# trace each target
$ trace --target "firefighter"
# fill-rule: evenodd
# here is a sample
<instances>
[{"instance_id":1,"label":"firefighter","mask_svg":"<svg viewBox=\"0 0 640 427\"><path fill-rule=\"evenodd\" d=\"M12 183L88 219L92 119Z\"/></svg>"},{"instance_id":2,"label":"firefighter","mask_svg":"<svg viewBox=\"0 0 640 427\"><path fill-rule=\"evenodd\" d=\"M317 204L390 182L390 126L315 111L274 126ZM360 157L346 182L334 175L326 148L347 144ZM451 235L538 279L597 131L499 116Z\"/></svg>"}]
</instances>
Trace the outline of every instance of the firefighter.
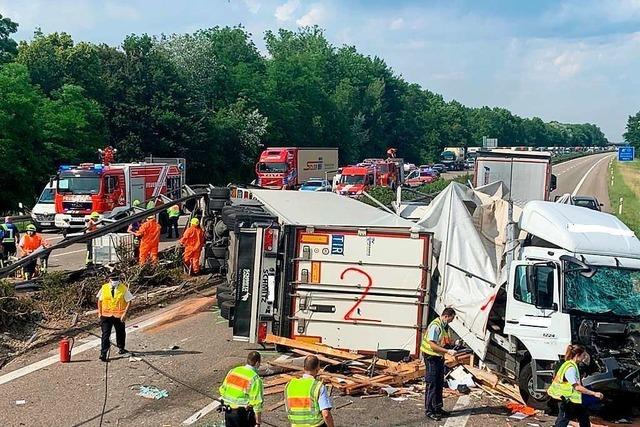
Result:
<instances>
[{"instance_id":1,"label":"firefighter","mask_svg":"<svg viewBox=\"0 0 640 427\"><path fill-rule=\"evenodd\" d=\"M304 372L302 378L294 378L290 380L285 389L285 404L289 421L292 427L334 427L334 422L331 412L332 404L325 386L320 380L316 379L319 369L319 361L317 356L310 355L305 358L304 365Z\"/></svg>"},{"instance_id":2,"label":"firefighter","mask_svg":"<svg viewBox=\"0 0 640 427\"><path fill-rule=\"evenodd\" d=\"M125 319L131 303L133 296L130 292L127 285L121 282L118 274L114 272L109 275L108 282L102 286L97 295L98 302L97 305L102 334L101 339L101 350L99 359L104 362L108 361L107 357L110 346L110 337L112 328L115 328L116 336L116 344L119 349L119 354L124 354L128 353L125 347L126 336L125 323Z\"/></svg>"},{"instance_id":3,"label":"firefighter","mask_svg":"<svg viewBox=\"0 0 640 427\"><path fill-rule=\"evenodd\" d=\"M17 252L17 247L16 243L20 241L20 234L18 228L12 223L12 219L7 216L4 220L4 224L0 224L0 230L2 233L2 245L3 255L2 253L3 260L7 260L9 256L15 256Z\"/></svg>"},{"instance_id":4,"label":"firefighter","mask_svg":"<svg viewBox=\"0 0 640 427\"><path fill-rule=\"evenodd\" d=\"M22 236L19 245L21 251L21 255L25 257L42 248L49 247L48 243L36 232L36 228L33 224L29 224L26 228L26 234ZM35 272L37 264L37 258L29 262L23 267L26 280L30 280L33 276ZM43 257L42 263L43 273L46 268L47 257Z\"/></svg>"},{"instance_id":5,"label":"firefighter","mask_svg":"<svg viewBox=\"0 0 640 427\"><path fill-rule=\"evenodd\" d=\"M200 258L202 249L205 244L205 235L198 218L192 218L190 222L190 227L186 229L180 242L180 243L184 248L184 252L183 259L185 266L191 274L196 275L200 273Z\"/></svg>"},{"instance_id":6,"label":"firefighter","mask_svg":"<svg viewBox=\"0 0 640 427\"><path fill-rule=\"evenodd\" d=\"M133 236L133 251L134 259L139 259L140 238L135 234L139 229L141 225L141 221L135 221L128 226L127 233L132 234ZM137 199L133 201L132 205L135 209L141 206L141 202Z\"/></svg>"},{"instance_id":7,"label":"firefighter","mask_svg":"<svg viewBox=\"0 0 640 427\"><path fill-rule=\"evenodd\" d=\"M160 226L156 220L154 215L149 215L144 223L140 227L136 234L140 239L140 243L139 264L142 265L150 258L153 263L157 263L158 259L158 249L160 238Z\"/></svg>"},{"instance_id":8,"label":"firefighter","mask_svg":"<svg viewBox=\"0 0 640 427\"><path fill-rule=\"evenodd\" d=\"M452 322L455 317L455 310L450 307L446 307L443 311L440 317L433 320L429 325L423 337L420 350L423 354L426 368L425 379L426 386L425 397L425 406L426 416L431 419L436 421L440 421L441 417L446 417L451 414L443 409L443 393L445 369L444 354L455 355L456 350L446 348L451 344L451 340L448 325Z\"/></svg>"},{"instance_id":9,"label":"firefighter","mask_svg":"<svg viewBox=\"0 0 640 427\"><path fill-rule=\"evenodd\" d=\"M581 384L579 369L579 365L588 365L590 359L589 355L583 347L579 345L568 345L565 355L565 360L557 372L550 386L547 391L548 395L554 399L559 400L559 413L554 427L566 427L573 418L577 419L580 427L590 427L589 415L585 403L585 396L591 396L600 400L604 397L602 393L592 391L588 389Z\"/></svg>"},{"instance_id":10,"label":"firefighter","mask_svg":"<svg viewBox=\"0 0 640 427\"><path fill-rule=\"evenodd\" d=\"M264 387L262 379L258 374L258 370L261 360L261 355L256 351L251 351L247 357L247 363L243 366L239 366L234 368L228 372L219 390L225 413L225 423L226 427L251 427L261 425L261 414L263 406Z\"/></svg>"},{"instance_id":11,"label":"firefighter","mask_svg":"<svg viewBox=\"0 0 640 427\"><path fill-rule=\"evenodd\" d=\"M177 239L179 236L178 226L178 222L180 215L180 207L177 205L171 205L167 210L168 219L167 230L167 238L173 238L173 230Z\"/></svg>"},{"instance_id":12,"label":"firefighter","mask_svg":"<svg viewBox=\"0 0 640 427\"><path fill-rule=\"evenodd\" d=\"M94 211L86 221L86 225L83 232L88 233L97 230L101 223L100 217L99 213ZM86 258L86 266L93 265L93 255L92 246L93 240L91 239L86 242L87 253Z\"/></svg>"}]
</instances>

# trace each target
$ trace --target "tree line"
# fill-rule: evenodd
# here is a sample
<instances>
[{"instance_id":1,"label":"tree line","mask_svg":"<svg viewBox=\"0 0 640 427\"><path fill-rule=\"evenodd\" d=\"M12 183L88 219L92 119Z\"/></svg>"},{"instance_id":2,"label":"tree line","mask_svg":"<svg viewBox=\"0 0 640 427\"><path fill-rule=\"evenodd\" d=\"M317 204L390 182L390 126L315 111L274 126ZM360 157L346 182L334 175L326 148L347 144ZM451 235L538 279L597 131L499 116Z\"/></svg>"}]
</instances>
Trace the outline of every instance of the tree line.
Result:
<instances>
[{"instance_id":1,"label":"tree line","mask_svg":"<svg viewBox=\"0 0 640 427\"><path fill-rule=\"evenodd\" d=\"M398 149L398 155L417 164L435 160L445 146L480 146L483 136L498 138L502 146L596 146L608 143L597 125L545 122L538 118L522 118L503 108L470 108L409 82L393 71L381 58L363 55L352 46L336 47L329 42L320 27L265 32L266 55L261 54L244 27L216 27L185 34L155 36L130 34L119 47L75 41L66 33L44 34L37 30L31 40L17 43L10 38L18 24L0 16L0 161L5 171L0 176L0 209L7 209L33 196L60 164L94 161L96 149L109 144L118 149L121 161L138 160L149 154L160 157L186 157L188 181L220 183L251 181L256 158L263 146L338 146L342 165L370 157L383 157L390 146Z\"/></svg>"},{"instance_id":2,"label":"tree line","mask_svg":"<svg viewBox=\"0 0 640 427\"><path fill-rule=\"evenodd\" d=\"M635 147L635 151L636 157L640 157L640 111L634 115L628 117L625 134L623 134L624 140L626 143Z\"/></svg>"}]
</instances>

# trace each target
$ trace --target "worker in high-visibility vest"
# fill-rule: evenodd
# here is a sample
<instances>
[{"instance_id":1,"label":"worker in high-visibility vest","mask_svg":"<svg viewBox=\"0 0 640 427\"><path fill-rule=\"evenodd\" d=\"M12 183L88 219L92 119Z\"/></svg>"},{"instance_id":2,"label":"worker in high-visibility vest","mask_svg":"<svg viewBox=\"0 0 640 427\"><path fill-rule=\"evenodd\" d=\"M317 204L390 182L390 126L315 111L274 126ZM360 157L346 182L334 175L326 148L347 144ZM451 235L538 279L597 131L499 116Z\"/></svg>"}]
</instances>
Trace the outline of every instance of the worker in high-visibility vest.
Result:
<instances>
[{"instance_id":1,"label":"worker in high-visibility vest","mask_svg":"<svg viewBox=\"0 0 640 427\"><path fill-rule=\"evenodd\" d=\"M26 233L21 238L19 245L21 252L21 256L25 257L41 249L50 246L36 231L35 225L29 224L26 228ZM22 267L25 275L25 280L30 280L33 276L36 270L37 262L38 258L37 258L30 261ZM41 257L41 272L45 271L48 255Z\"/></svg>"},{"instance_id":2,"label":"worker in high-visibility vest","mask_svg":"<svg viewBox=\"0 0 640 427\"><path fill-rule=\"evenodd\" d=\"M180 207L177 205L171 205L167 210L168 219L167 228L167 238L173 238L174 230L176 238L180 237L179 236L179 231L178 222L180 215Z\"/></svg>"},{"instance_id":3,"label":"worker in high-visibility vest","mask_svg":"<svg viewBox=\"0 0 640 427\"><path fill-rule=\"evenodd\" d=\"M426 367L425 380L426 385L425 396L425 405L426 417L439 422L442 417L446 417L451 414L443 409L443 395L445 368L444 354L455 355L455 350L447 348L451 343L451 339L448 325L455 319L455 309L448 307L443 310L441 315L430 323L423 337L420 350L423 355Z\"/></svg>"},{"instance_id":4,"label":"worker in high-visibility vest","mask_svg":"<svg viewBox=\"0 0 640 427\"><path fill-rule=\"evenodd\" d=\"M200 273L200 259L202 250L205 244L205 236L204 231L200 226L199 218L192 218L190 222L190 227L186 229L179 243L184 247L183 261L187 269L191 274L196 275Z\"/></svg>"},{"instance_id":5,"label":"worker in high-visibility vest","mask_svg":"<svg viewBox=\"0 0 640 427\"><path fill-rule=\"evenodd\" d=\"M290 380L285 389L285 404L289 421L292 427L334 427L333 417L331 412L332 404L325 386L320 380L316 379L319 369L319 361L317 356L310 355L305 358L304 365L304 372L302 378L294 378Z\"/></svg>"},{"instance_id":6,"label":"worker in high-visibility vest","mask_svg":"<svg viewBox=\"0 0 640 427\"><path fill-rule=\"evenodd\" d=\"M85 233L96 231L102 222L100 219L100 213L93 211L89 217L86 221L86 224L84 230ZM93 240L91 239L86 242L87 253L85 262L87 267L93 264Z\"/></svg>"},{"instance_id":7,"label":"worker in high-visibility vest","mask_svg":"<svg viewBox=\"0 0 640 427\"><path fill-rule=\"evenodd\" d=\"M101 350L99 359L105 363L108 359L108 351L110 347L110 339L112 328L115 328L116 338L116 344L119 349L119 354L128 354L125 345L126 338L125 321L133 296L130 292L127 285L121 282L118 273L113 273L109 275L108 282L102 286L97 295L98 318L99 318L102 332L101 341Z\"/></svg>"},{"instance_id":8,"label":"worker in high-visibility vest","mask_svg":"<svg viewBox=\"0 0 640 427\"><path fill-rule=\"evenodd\" d=\"M128 227L127 232L128 233L133 235L133 254L135 260L139 259L140 238L136 234L139 229L141 225L141 221L133 221ZM132 202L132 207L137 208L141 208L141 202L137 199Z\"/></svg>"},{"instance_id":9,"label":"worker in high-visibility vest","mask_svg":"<svg viewBox=\"0 0 640 427\"><path fill-rule=\"evenodd\" d=\"M256 351L252 351L248 354L246 365L235 367L228 372L219 390L225 413L225 425L228 427L252 427L261 425L261 414L263 409L264 391L263 381L259 375L258 370L261 360L261 355Z\"/></svg>"},{"instance_id":10,"label":"worker in high-visibility vest","mask_svg":"<svg viewBox=\"0 0 640 427\"><path fill-rule=\"evenodd\" d=\"M600 400L604 397L602 393L593 391L586 388L581 383L579 368L580 365L588 365L591 357L581 345L568 345L565 355L565 360L555 375L553 380L547 391L548 395L554 399L559 401L559 413L554 427L566 427L573 418L577 419L580 427L590 427L589 415L586 406L584 406L583 395L592 396Z\"/></svg>"},{"instance_id":11,"label":"worker in high-visibility vest","mask_svg":"<svg viewBox=\"0 0 640 427\"><path fill-rule=\"evenodd\" d=\"M144 223L140 227L136 234L140 239L139 265L143 265L150 259L152 263L157 263L158 259L158 252L160 237L160 226L156 220L154 215L149 215Z\"/></svg>"},{"instance_id":12,"label":"worker in high-visibility vest","mask_svg":"<svg viewBox=\"0 0 640 427\"><path fill-rule=\"evenodd\" d=\"M0 230L2 233L2 238L1 242L3 251L2 252L2 256L4 260L7 260L9 256L15 256L17 252L17 244L20 240L20 234L16 225L12 223L12 218L7 216L4 220L4 224L0 224Z\"/></svg>"}]
</instances>

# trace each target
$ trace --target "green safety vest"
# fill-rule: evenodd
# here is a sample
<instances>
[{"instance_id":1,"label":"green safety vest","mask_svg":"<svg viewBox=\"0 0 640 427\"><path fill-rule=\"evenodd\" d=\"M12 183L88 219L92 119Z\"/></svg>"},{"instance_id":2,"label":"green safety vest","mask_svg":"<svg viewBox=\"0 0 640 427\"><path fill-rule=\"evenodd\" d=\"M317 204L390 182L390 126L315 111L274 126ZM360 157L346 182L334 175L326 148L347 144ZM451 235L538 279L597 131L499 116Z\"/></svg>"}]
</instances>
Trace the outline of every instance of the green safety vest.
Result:
<instances>
[{"instance_id":1,"label":"green safety vest","mask_svg":"<svg viewBox=\"0 0 640 427\"><path fill-rule=\"evenodd\" d=\"M181 216L180 215L180 210L178 206L174 205L167 209L167 211L169 218L173 218Z\"/></svg>"},{"instance_id":2,"label":"green safety vest","mask_svg":"<svg viewBox=\"0 0 640 427\"><path fill-rule=\"evenodd\" d=\"M553 379L552 383L547 390L547 394L554 399L559 400L568 400L573 403L578 404L582 404L582 394L575 390L574 386L565 380L565 373L570 367L574 367L579 377L580 376L577 364L573 360L568 360L563 363Z\"/></svg>"},{"instance_id":3,"label":"green safety vest","mask_svg":"<svg viewBox=\"0 0 640 427\"><path fill-rule=\"evenodd\" d=\"M428 338L428 333L429 329L433 324L439 327L441 331L440 339L438 344L442 346L449 344L451 339L450 338L449 330L443 324L440 318L438 317L429 324L429 326L423 336L420 349L422 353L432 356L444 357L443 355L438 353L432 349L430 341Z\"/></svg>"},{"instance_id":4,"label":"green safety vest","mask_svg":"<svg viewBox=\"0 0 640 427\"><path fill-rule=\"evenodd\" d=\"M319 405L319 398L322 382L310 377L299 378L294 378L288 383L285 390L285 402L288 418L293 427L315 427L323 424L324 420Z\"/></svg>"},{"instance_id":5,"label":"green safety vest","mask_svg":"<svg viewBox=\"0 0 640 427\"><path fill-rule=\"evenodd\" d=\"M249 393L253 382L259 378L258 374L252 369L245 366L239 366L234 368L228 373L219 389L221 397L225 404L232 408L245 407L249 407L250 399Z\"/></svg>"},{"instance_id":6,"label":"green safety vest","mask_svg":"<svg viewBox=\"0 0 640 427\"><path fill-rule=\"evenodd\" d=\"M6 224L0 224L0 226L2 229L4 233L2 240L2 243L15 243L14 229L13 228L9 228Z\"/></svg>"}]
</instances>

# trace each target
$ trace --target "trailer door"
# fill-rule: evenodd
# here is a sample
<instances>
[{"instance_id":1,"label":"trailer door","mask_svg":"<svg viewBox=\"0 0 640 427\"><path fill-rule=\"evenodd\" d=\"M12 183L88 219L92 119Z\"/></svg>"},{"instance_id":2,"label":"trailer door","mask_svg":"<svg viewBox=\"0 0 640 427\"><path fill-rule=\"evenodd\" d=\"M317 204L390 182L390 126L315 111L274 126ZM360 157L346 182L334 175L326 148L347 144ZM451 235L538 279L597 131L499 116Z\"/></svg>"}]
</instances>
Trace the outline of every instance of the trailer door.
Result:
<instances>
[{"instance_id":1,"label":"trailer door","mask_svg":"<svg viewBox=\"0 0 640 427\"><path fill-rule=\"evenodd\" d=\"M379 349L409 349L411 354L418 354L422 323L426 321L426 294L428 287L429 238L427 234L403 232L379 233L362 230L315 230L311 233L300 229L297 236L294 282L290 284L291 294L291 325L290 334L292 338L316 341L340 348L364 351L375 351Z\"/></svg>"}]
</instances>

